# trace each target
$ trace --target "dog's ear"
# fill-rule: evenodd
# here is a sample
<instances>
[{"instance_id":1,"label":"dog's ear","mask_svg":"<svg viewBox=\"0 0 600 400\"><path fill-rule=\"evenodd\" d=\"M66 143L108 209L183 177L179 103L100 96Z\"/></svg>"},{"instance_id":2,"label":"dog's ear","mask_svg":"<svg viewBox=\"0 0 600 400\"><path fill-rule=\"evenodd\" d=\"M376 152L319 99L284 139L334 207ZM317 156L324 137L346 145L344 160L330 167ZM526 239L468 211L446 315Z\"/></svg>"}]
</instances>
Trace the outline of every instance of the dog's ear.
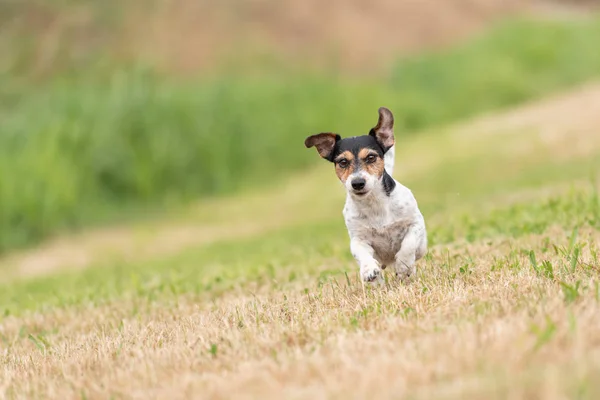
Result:
<instances>
[{"instance_id":1,"label":"dog's ear","mask_svg":"<svg viewBox=\"0 0 600 400\"><path fill-rule=\"evenodd\" d=\"M341 138L339 135L332 133L321 133L315 135L309 136L305 141L305 145L307 148L316 147L318 152L321 157L329 161L333 161L333 153L335 145Z\"/></svg>"},{"instance_id":2,"label":"dog's ear","mask_svg":"<svg viewBox=\"0 0 600 400\"><path fill-rule=\"evenodd\" d=\"M394 119L392 112L388 109L384 107L378 109L379 117L377 125L371 129L369 135L374 136L385 152L393 146L395 142L393 131Z\"/></svg>"}]
</instances>

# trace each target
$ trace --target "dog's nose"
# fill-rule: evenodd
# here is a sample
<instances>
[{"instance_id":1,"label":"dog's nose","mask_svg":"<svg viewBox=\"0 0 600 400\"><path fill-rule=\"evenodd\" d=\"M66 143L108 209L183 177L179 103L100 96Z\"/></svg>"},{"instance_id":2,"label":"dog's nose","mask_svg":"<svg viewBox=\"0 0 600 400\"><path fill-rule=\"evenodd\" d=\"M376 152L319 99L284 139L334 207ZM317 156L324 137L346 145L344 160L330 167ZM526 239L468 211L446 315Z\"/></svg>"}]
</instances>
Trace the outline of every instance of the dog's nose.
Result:
<instances>
[{"instance_id":1,"label":"dog's nose","mask_svg":"<svg viewBox=\"0 0 600 400\"><path fill-rule=\"evenodd\" d=\"M363 178L357 178L353 180L352 180L351 184L353 189L356 190L363 190L366 184L366 180Z\"/></svg>"}]
</instances>

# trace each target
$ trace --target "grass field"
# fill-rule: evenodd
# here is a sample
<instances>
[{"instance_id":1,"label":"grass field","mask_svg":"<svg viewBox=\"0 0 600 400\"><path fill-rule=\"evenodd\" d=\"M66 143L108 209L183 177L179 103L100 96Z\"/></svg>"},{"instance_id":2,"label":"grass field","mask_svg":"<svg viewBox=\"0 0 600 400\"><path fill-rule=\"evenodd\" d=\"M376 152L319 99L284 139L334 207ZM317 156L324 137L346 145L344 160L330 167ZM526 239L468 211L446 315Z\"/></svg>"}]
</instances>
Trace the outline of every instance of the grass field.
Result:
<instances>
[{"instance_id":1,"label":"grass field","mask_svg":"<svg viewBox=\"0 0 600 400\"><path fill-rule=\"evenodd\" d=\"M274 73L230 75L225 71L214 77L177 79L143 69L116 65L69 69L42 82L19 79L20 68L3 70L0 79L0 252L24 247L60 233L146 213L183 204L200 197L230 193L244 186L277 182L288 173L303 169L313 160L299 144L316 129L339 131L349 135L364 133L373 123L373 111L382 103L397 111L397 131L411 134L484 112L519 104L592 79L600 74L600 55L592 38L600 37L600 18L553 20L520 19L504 23L454 48L398 60L388 76L373 78L301 72L296 68L276 68Z\"/></svg>"},{"instance_id":2,"label":"grass field","mask_svg":"<svg viewBox=\"0 0 600 400\"><path fill-rule=\"evenodd\" d=\"M570 92L516 109L416 135L399 135L395 177L413 190L425 215L431 241L429 254L419 265L417 280L407 286L390 279L383 289L362 288L341 217L344 194L330 167L313 154L314 166L286 179L277 187L250 190L225 198L205 200L171 217L50 243L37 260L27 252L5 260L0 295L0 398L362 398L497 398L592 399L600 397L600 182L597 175L600 164L600 84L589 84Z\"/></svg>"}]
</instances>

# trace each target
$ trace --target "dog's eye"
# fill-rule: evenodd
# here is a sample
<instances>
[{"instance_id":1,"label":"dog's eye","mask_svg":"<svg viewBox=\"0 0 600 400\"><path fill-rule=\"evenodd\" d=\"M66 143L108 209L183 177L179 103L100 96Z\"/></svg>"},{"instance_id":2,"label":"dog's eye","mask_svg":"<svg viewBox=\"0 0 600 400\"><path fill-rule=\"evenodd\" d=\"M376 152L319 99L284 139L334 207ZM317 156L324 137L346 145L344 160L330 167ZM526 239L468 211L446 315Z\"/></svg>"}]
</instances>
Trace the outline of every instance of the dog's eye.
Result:
<instances>
[{"instance_id":1,"label":"dog's eye","mask_svg":"<svg viewBox=\"0 0 600 400\"><path fill-rule=\"evenodd\" d=\"M342 168L346 168L348 165L348 161L345 159L341 159L343 160L338 161L338 166Z\"/></svg>"},{"instance_id":2,"label":"dog's eye","mask_svg":"<svg viewBox=\"0 0 600 400\"><path fill-rule=\"evenodd\" d=\"M366 162L369 163L374 163L376 160L377 158L378 157L372 154L370 155L366 158Z\"/></svg>"}]
</instances>

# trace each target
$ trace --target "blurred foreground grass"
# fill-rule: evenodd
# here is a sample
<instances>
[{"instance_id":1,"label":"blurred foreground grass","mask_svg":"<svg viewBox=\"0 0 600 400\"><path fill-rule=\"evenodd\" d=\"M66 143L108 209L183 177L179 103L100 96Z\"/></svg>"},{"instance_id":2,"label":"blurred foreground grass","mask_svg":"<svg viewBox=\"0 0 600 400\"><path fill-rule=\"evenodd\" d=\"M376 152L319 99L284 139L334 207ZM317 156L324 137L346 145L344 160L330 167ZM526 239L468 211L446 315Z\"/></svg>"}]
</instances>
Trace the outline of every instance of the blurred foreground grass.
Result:
<instances>
[{"instance_id":1,"label":"blurred foreground grass","mask_svg":"<svg viewBox=\"0 0 600 400\"><path fill-rule=\"evenodd\" d=\"M10 76L0 76L0 251L29 244L59 231L128 216L167 205L179 204L201 196L215 195L256 184L267 185L314 160L302 147L302 138L317 131L335 131L345 135L365 134L375 121L377 107L385 104L397 114L398 131L415 131L478 113L528 100L600 75L600 56L594 38L600 38L600 19L573 21L543 21L521 20L503 24L482 37L452 50L400 61L388 78L375 81L281 72L266 76L226 76L183 82L142 69L118 69L95 76L91 71L30 87L13 84Z\"/></svg>"}]
</instances>

